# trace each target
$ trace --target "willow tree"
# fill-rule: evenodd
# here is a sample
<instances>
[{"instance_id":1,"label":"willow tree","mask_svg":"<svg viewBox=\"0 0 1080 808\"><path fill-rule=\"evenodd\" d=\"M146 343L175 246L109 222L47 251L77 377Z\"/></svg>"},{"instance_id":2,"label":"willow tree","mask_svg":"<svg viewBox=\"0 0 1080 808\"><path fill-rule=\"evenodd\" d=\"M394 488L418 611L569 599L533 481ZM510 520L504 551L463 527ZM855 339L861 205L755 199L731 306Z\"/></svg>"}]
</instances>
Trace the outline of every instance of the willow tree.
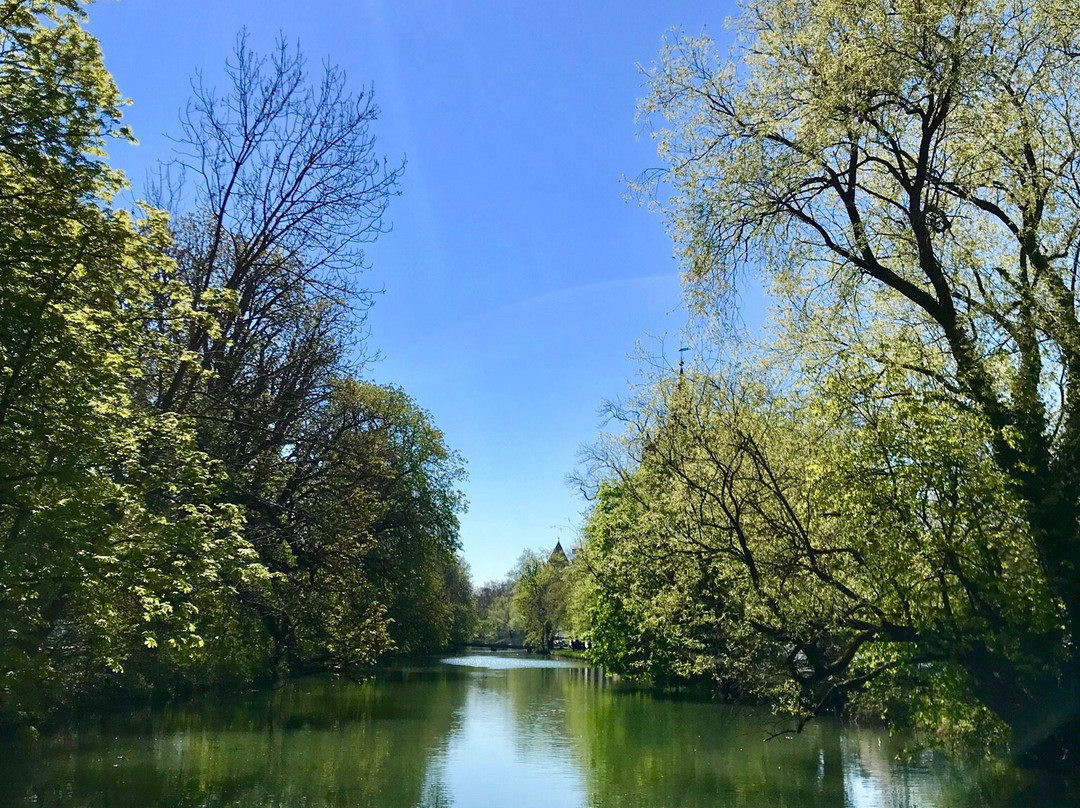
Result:
<instances>
[{"instance_id":1,"label":"willow tree","mask_svg":"<svg viewBox=\"0 0 1080 808\"><path fill-rule=\"evenodd\" d=\"M1038 566L1024 575L1040 577L1056 617L1054 629L1039 638L1038 663L1020 663L990 642L955 655L979 699L1011 726L1016 747L1052 759L1076 744L1080 695L1080 464L1080 333L1076 284L1080 253L1080 131L1074 109L1080 90L1080 11L1072 4L1026 0L975 2L960 0L763 0L746 8L733 61L721 60L708 40L684 38L669 45L652 74L652 93L643 110L667 119L656 136L668 167L653 180L671 184L670 221L681 248L690 294L706 311L729 300L741 270L759 271L810 320L888 321L894 344L879 339L867 361L903 390L917 377L943 406L974 416L990 457L1020 505L1019 534L1033 549ZM859 348L820 328L817 343L793 364L797 370L834 367ZM866 627L876 638L918 643L920 634L879 620Z\"/></svg>"}]
</instances>

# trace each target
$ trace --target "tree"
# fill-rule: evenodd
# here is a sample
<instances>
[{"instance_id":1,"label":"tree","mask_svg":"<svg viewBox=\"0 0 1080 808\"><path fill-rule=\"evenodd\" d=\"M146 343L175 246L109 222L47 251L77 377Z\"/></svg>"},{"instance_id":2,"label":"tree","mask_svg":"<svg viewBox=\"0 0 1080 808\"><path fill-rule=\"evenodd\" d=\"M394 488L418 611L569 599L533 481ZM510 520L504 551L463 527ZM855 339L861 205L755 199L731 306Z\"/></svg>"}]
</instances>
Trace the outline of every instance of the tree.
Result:
<instances>
[{"instance_id":1,"label":"tree","mask_svg":"<svg viewBox=\"0 0 1080 808\"><path fill-rule=\"evenodd\" d=\"M965 688L1011 728L1014 750L1047 762L1064 758L1080 737L1080 574L1074 560L1080 556L1080 322L1077 315L1076 268L1080 253L1078 134L1072 105L1080 82L1080 17L1074 8L1048 2L878 2L767 0L749 7L741 22L741 64L722 65L706 40L684 39L666 48L643 111L661 113L672 123L657 135L668 168L658 176L675 187L669 213L684 258L691 295L702 311L719 311L742 268L763 270L799 325L818 324L794 342L803 381L836 379L855 363L877 385L859 390L848 384L848 403L895 398L917 402L919 417L889 415L911 448L919 443L909 430L925 429L947 446L959 417L973 443L949 447L956 461L934 465L934 472L952 467L963 485L1003 480L1002 511L983 538L975 521L936 522L925 529L965 545L989 539L994 559L976 562L990 577L966 575L966 557L940 559L941 593L930 601L936 628L867 612L865 642L905 645L946 655ZM741 463L751 463L776 502L785 502L756 441L741 439ZM822 659L823 669L845 677L859 654L842 643ZM942 593L958 585L980 628L954 626L956 600ZM897 484L909 470L880 455L874 467ZM1031 619L1036 638L1019 649L1011 639ZM823 557L810 536L801 563ZM785 517L785 528L800 536L796 518ZM939 481L929 477L916 488L934 491ZM1021 619L1014 606L1034 598ZM1030 547L1012 562L1009 549ZM823 324L849 323L835 332Z\"/></svg>"},{"instance_id":2,"label":"tree","mask_svg":"<svg viewBox=\"0 0 1080 808\"><path fill-rule=\"evenodd\" d=\"M490 581L479 587L475 594L476 607L478 616L477 639L483 643L513 645L520 644L522 638L515 634L512 624L512 610L511 606L514 593L515 583L510 577L501 581Z\"/></svg>"},{"instance_id":3,"label":"tree","mask_svg":"<svg viewBox=\"0 0 1080 808\"><path fill-rule=\"evenodd\" d=\"M446 643L448 647L460 647L472 640L478 627L479 618L468 563L459 555L455 555L453 561L447 564L444 570L443 590L452 608L452 618Z\"/></svg>"},{"instance_id":4,"label":"tree","mask_svg":"<svg viewBox=\"0 0 1080 808\"><path fill-rule=\"evenodd\" d=\"M515 583L512 605L512 624L523 631L526 644L537 645L542 651L551 648L555 635L560 628L565 615L567 590L565 567L547 562L539 555L530 551L525 551L512 573Z\"/></svg>"},{"instance_id":5,"label":"tree","mask_svg":"<svg viewBox=\"0 0 1080 808\"><path fill-rule=\"evenodd\" d=\"M291 301L266 292L284 284L330 304L339 318L344 308L354 316L347 326L356 332L368 295L355 282L363 263L362 246L384 230L383 218L389 199L396 194L401 168L391 169L376 156L371 124L379 114L368 93L350 94L342 70L328 65L317 82L310 82L304 56L282 38L268 57L249 48L245 31L240 33L225 69L230 87L222 94L198 80L184 116L176 164L179 178L166 165L155 193L162 198L180 202L192 177L195 185L192 217L184 228L178 255L196 307L214 311L217 331L198 323L185 335L186 361L163 375L155 403L162 409L182 408L200 393L197 368L218 370L231 344L245 345L245 336L287 309ZM222 295L234 305L220 305Z\"/></svg>"},{"instance_id":6,"label":"tree","mask_svg":"<svg viewBox=\"0 0 1080 808\"><path fill-rule=\"evenodd\" d=\"M274 643L274 658L294 674L316 670L348 670L371 664L389 650L412 653L442 649L467 630L469 600L462 597L457 558L459 493L454 487L461 472L459 458L444 447L441 434L401 390L348 380L336 382L329 406L312 417L309 429L284 458L274 458L272 484L254 506L262 510L248 522L253 542L276 577L268 591L245 593L244 602L260 614Z\"/></svg>"},{"instance_id":7,"label":"tree","mask_svg":"<svg viewBox=\"0 0 1080 808\"><path fill-rule=\"evenodd\" d=\"M176 664L199 653L204 627L200 608L258 570L250 547L239 534L236 509L212 500L220 476L196 445L190 422L174 414L148 411L138 405L146 366L176 361L172 336L197 320L166 251L170 235L162 212L146 208L138 218L112 207L112 198L125 182L103 159L106 139L131 137L120 121L121 98L103 65L96 41L81 27L82 3L4 2L0 10L0 188L5 210L0 227L0 630L0 665L6 673L0 691L0 721L36 721L43 711L114 682L134 655L157 647Z\"/></svg>"},{"instance_id":8,"label":"tree","mask_svg":"<svg viewBox=\"0 0 1080 808\"><path fill-rule=\"evenodd\" d=\"M359 381L364 367L363 319L370 298L357 281L363 268L362 246L383 231L383 216L401 173L376 157L371 126L378 114L368 94L350 95L342 71L330 66L312 83L300 52L282 40L268 57L253 52L242 32L226 68L228 87L221 93L198 81L185 115L177 163L163 171L159 194L179 201L194 181L193 207L176 220L174 255L194 306L203 316L178 341L179 362L160 366L147 402L161 411L178 411L197 419L200 446L227 469L226 501L244 509L246 535L273 577L238 594L243 609L256 612L267 633L269 671L341 670L369 664L391 650L409 654L442 648L466 631L470 605L462 592L457 514L465 504L456 486L464 467L427 416L402 391Z\"/></svg>"},{"instance_id":9,"label":"tree","mask_svg":"<svg viewBox=\"0 0 1080 808\"><path fill-rule=\"evenodd\" d=\"M834 380L842 389L773 392L760 381L692 374L661 382L624 414L635 436L622 463L608 460L612 481L601 487L581 552L597 580L590 617L595 656L607 666L669 685L709 678L724 694L766 697L802 722L824 710L846 707L920 724L944 742L991 746L1000 739L1000 726L972 694L964 665L979 664L977 653L993 647L1024 666L1036 660L1056 618L1032 550L1016 528L1019 506L982 444L976 420L909 393L905 398L846 367ZM1055 674L1045 661L1026 670L1033 681ZM857 400L837 395L852 383L868 387Z\"/></svg>"},{"instance_id":10,"label":"tree","mask_svg":"<svg viewBox=\"0 0 1080 808\"><path fill-rule=\"evenodd\" d=\"M107 138L131 136L119 122L121 101L95 42L82 28L82 2L0 3L0 190L6 206L0 229L0 667L0 724L35 722L51 709L78 704L90 696L244 683L285 673L356 669L391 651L434 651L470 632L471 586L457 551L462 463L424 413L402 391L359 380L366 295L354 282L363 262L360 246L378 233L399 173L374 158L370 100L348 94L341 71L329 67L315 86L308 84L302 57L283 43L269 59L256 56L240 37L222 96L197 83L182 139L187 177L198 179L193 206L174 219L147 205L132 213L113 208L113 197L126 181L103 160ZM185 186L165 182L160 190L180 193Z\"/></svg>"},{"instance_id":11,"label":"tree","mask_svg":"<svg viewBox=\"0 0 1080 808\"><path fill-rule=\"evenodd\" d=\"M729 601L717 569L716 559L683 540L697 515L679 505L683 491L661 464L646 464L620 481L609 479L600 486L577 555L576 569L588 571L575 577L570 600L578 635L590 639L590 658L608 672L631 677L661 688L698 685L734 696L753 689L747 680L736 673L724 636L724 610Z\"/></svg>"},{"instance_id":12,"label":"tree","mask_svg":"<svg viewBox=\"0 0 1080 808\"><path fill-rule=\"evenodd\" d=\"M408 396L394 387L375 388L378 418L383 435L387 478L379 500L384 509L370 529L375 542L364 564L391 621L390 635L397 649L406 653L423 653L448 647L463 628L458 620L467 622L471 585L465 588L459 578L465 571L452 569L460 563L456 555L460 548L458 515L467 505L457 485L466 473L461 457L447 447L442 434Z\"/></svg>"}]
</instances>

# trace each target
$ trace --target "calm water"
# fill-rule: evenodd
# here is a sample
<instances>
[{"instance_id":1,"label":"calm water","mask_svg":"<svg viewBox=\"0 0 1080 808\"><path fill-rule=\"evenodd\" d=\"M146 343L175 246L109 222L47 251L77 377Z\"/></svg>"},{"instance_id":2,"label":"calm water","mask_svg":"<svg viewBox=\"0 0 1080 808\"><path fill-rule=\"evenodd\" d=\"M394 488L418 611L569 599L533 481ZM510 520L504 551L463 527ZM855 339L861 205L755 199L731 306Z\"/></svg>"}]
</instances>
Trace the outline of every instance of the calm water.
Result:
<instances>
[{"instance_id":1,"label":"calm water","mask_svg":"<svg viewBox=\"0 0 1080 808\"><path fill-rule=\"evenodd\" d=\"M900 743L881 730L821 722L791 739L762 740L774 726L767 711L656 698L607 683L595 669L563 661L472 654L387 673L365 684L328 680L299 681L277 691L196 702L99 721L51 739L31 753L10 745L0 751L0 805L48 806L173 807L233 806L246 808L348 806L356 808L585 808L774 808L975 806L986 804L989 787L981 774L928 754L900 763ZM1040 808L1055 804L1040 797Z\"/></svg>"}]
</instances>

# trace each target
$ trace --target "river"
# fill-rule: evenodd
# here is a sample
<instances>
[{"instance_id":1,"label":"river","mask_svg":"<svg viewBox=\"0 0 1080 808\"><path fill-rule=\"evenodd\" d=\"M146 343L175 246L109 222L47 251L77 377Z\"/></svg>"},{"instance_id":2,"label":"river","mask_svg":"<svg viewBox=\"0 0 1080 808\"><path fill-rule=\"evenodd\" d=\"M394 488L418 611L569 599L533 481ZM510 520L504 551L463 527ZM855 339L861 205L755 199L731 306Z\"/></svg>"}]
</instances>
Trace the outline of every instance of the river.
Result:
<instances>
[{"instance_id":1,"label":"river","mask_svg":"<svg viewBox=\"0 0 1080 808\"><path fill-rule=\"evenodd\" d=\"M0 805L74 807L269 808L350 806L356 808L782 808L964 807L987 804L987 791L998 793L977 767L957 765L936 754L903 755L903 742L881 729L820 720L796 736L764 739L779 727L767 710L657 697L606 680L598 670L569 660L471 654L388 670L365 684L333 679L296 680L277 690L201 699L89 721L49 737L31 750L10 745L0 753ZM1040 798L1040 808L1056 804Z\"/></svg>"}]
</instances>

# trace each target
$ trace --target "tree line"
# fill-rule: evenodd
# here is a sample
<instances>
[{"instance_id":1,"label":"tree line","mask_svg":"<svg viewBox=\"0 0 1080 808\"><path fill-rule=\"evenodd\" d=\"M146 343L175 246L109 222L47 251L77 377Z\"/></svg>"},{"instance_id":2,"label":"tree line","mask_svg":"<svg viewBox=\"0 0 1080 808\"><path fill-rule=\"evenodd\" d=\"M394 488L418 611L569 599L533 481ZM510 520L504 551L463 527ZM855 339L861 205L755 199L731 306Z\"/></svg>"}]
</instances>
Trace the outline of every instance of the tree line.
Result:
<instances>
[{"instance_id":1,"label":"tree line","mask_svg":"<svg viewBox=\"0 0 1080 808\"><path fill-rule=\"evenodd\" d=\"M506 578L500 581L490 581L477 588L475 595L476 623L474 643L494 647L526 647L544 652L554 649L558 637L568 642L584 633L588 628L579 618L585 611L576 604L574 597L581 587L581 577L586 574L582 566L573 566L559 542L549 554L526 549Z\"/></svg>"},{"instance_id":2,"label":"tree line","mask_svg":"<svg viewBox=\"0 0 1080 808\"><path fill-rule=\"evenodd\" d=\"M372 127L378 113L368 92L354 93L335 66L311 76L301 53L285 41L261 55L240 34L220 89L196 80L171 154L136 211L116 204L127 180L105 159L107 143L134 139L120 117L123 101L87 30L82 0L3 0L0 11L0 481L0 724L33 724L55 709L126 695L236 685L313 671L359 671L387 654L432 651L468 639L473 621L471 586L458 550L463 463L428 416L403 390L367 380L364 316L371 297L359 282L364 245L379 235L402 169L377 155Z\"/></svg>"},{"instance_id":3,"label":"tree line","mask_svg":"<svg viewBox=\"0 0 1080 808\"><path fill-rule=\"evenodd\" d=\"M923 728L932 741L995 748L1041 764L1074 765L1080 746L1080 325L1076 271L1080 263L1080 16L1075 5L1034 0L760 0L745 7L730 61L707 38L674 36L653 68L642 115L653 128L665 167L642 178L638 189L664 209L683 261L685 297L695 317L687 368L660 374L610 413L623 430L595 448L582 478L594 502L577 556L590 568L584 601L594 656L609 669L664 683L704 681L722 693L771 700L800 725L824 711L842 710ZM767 289L775 306L767 335L751 339L738 325L738 291L749 275Z\"/></svg>"}]
</instances>

